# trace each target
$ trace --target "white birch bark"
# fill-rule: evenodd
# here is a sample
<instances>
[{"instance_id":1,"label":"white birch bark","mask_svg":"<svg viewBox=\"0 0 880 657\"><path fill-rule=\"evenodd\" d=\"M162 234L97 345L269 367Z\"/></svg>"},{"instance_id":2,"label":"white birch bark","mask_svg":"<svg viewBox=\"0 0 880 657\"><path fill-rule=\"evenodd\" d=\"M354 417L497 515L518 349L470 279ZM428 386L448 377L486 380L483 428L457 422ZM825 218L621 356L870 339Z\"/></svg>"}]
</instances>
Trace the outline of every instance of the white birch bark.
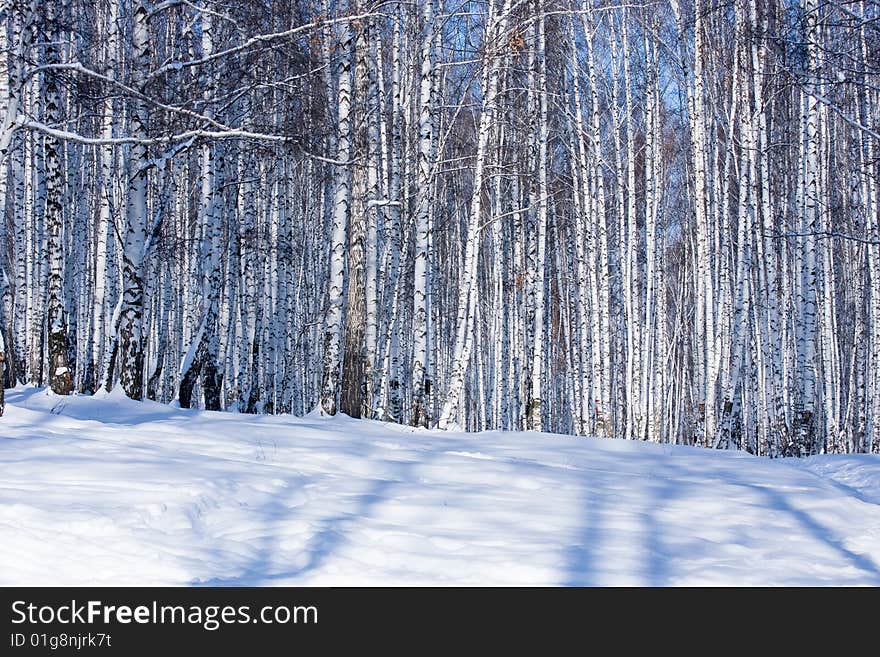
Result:
<instances>
[{"instance_id":1,"label":"white birch bark","mask_svg":"<svg viewBox=\"0 0 880 657\"><path fill-rule=\"evenodd\" d=\"M545 35L545 22L543 12L537 20L537 52L539 111L538 132L538 160L537 164L538 176L537 238L537 253L534 301L535 305L533 334L534 344L532 360L530 398L528 412L528 426L532 431L542 431L542 382L544 351L545 307L545 283L546 239L548 215L548 201L549 191L547 174L548 162L548 113Z\"/></svg>"},{"instance_id":2,"label":"white birch bark","mask_svg":"<svg viewBox=\"0 0 880 657\"><path fill-rule=\"evenodd\" d=\"M803 258L801 303L802 331L799 341L799 373L802 383L801 411L799 421L802 447L813 440L813 419L816 409L816 386L815 357L817 333L817 303L818 271L815 235L819 228L819 102L815 95L816 80L818 65L818 0L805 0L805 16L808 57L808 79L805 94L804 126L805 154L803 193L803 220L801 233L807 235L803 240Z\"/></svg>"},{"instance_id":3,"label":"white birch bark","mask_svg":"<svg viewBox=\"0 0 880 657\"><path fill-rule=\"evenodd\" d=\"M106 373L105 365L106 357L106 326L108 309L107 298L108 265L107 254L113 208L115 207L113 171L116 156L114 147L108 145L100 148L100 204L96 229L96 239L94 265L95 269L95 284L93 296L92 313L91 361L90 365L93 369L92 376L96 386L105 381ZM104 57L106 64L105 75L109 78L115 77L119 45L118 22L118 3L114 0L108 2L105 23L107 40ZM103 139L112 140L116 131L117 116L111 95L103 101L101 123L101 135Z\"/></svg>"},{"instance_id":4,"label":"white birch bark","mask_svg":"<svg viewBox=\"0 0 880 657\"><path fill-rule=\"evenodd\" d=\"M351 59L352 35L348 23L343 23L341 29L337 70L338 89L336 161L344 164L337 165L336 180L333 202L332 229L330 240L330 255L327 310L324 337L324 369L321 394L321 406L323 413L335 416L337 409L341 364L341 351L343 324L343 293L348 220L350 197L350 171L347 163L350 157L351 121Z\"/></svg>"},{"instance_id":5,"label":"white birch bark","mask_svg":"<svg viewBox=\"0 0 880 657\"><path fill-rule=\"evenodd\" d=\"M119 381L128 397L139 400L143 397L144 351L143 334L143 312L144 306L143 263L147 232L147 149L142 143L131 144L127 164L128 183L126 193L125 229L123 235L122 261L123 286L121 304L116 333ZM134 6L131 47L133 65L131 71L132 87L143 93L151 57L148 23L149 10L145 3L140 0ZM145 100L135 99L130 117L130 133L140 140L148 136L148 112Z\"/></svg>"},{"instance_id":6,"label":"white birch bark","mask_svg":"<svg viewBox=\"0 0 880 657\"><path fill-rule=\"evenodd\" d=\"M611 277L609 269L609 252L602 142L598 74L594 51L594 37L601 24L593 24L594 19L586 1L582 0L582 20L586 39L587 61L587 71L590 87L590 147L593 166L593 200L594 215L591 222L596 228L598 262L596 272L599 333L596 337L598 344L598 365L602 375L597 384L597 394L594 400L597 432L601 435L610 436L613 432L611 421L611 391L612 369L611 348L613 339L610 328L610 295Z\"/></svg>"},{"instance_id":7,"label":"white birch bark","mask_svg":"<svg viewBox=\"0 0 880 657\"><path fill-rule=\"evenodd\" d=\"M630 65L630 42L628 29L629 9L625 9L622 24L622 34L623 48L622 53L624 76L625 122L627 162L627 262L626 273L629 303L628 314L632 336L628 353L628 387L633 397L628 403L628 410L633 416L628 422L627 438L643 440L645 423L647 419L643 413L642 387L640 383L643 356L642 337L644 331L641 298L638 283L641 279L640 250L637 228L636 203L636 157Z\"/></svg>"},{"instance_id":8,"label":"white birch bark","mask_svg":"<svg viewBox=\"0 0 880 657\"><path fill-rule=\"evenodd\" d=\"M381 68L376 49L377 40L373 34L375 27L371 24L366 38L368 42L367 123L367 181L365 287L364 374L364 396L361 417L374 418L377 382L374 370L377 364L378 338L378 268L379 230L384 229L387 201L382 190L382 167L380 147L380 107L378 83L376 69Z\"/></svg>"},{"instance_id":9,"label":"white birch bark","mask_svg":"<svg viewBox=\"0 0 880 657\"><path fill-rule=\"evenodd\" d=\"M46 196L45 201L45 224L48 230L48 259L47 342L49 366L48 379L50 387L55 394L68 395L72 388L72 364L69 360L69 350L63 278L64 274L64 220L62 202L64 192L63 147L59 140L51 136L43 136ZM60 47L58 43L61 37L58 26L61 19L58 4L55 0L51 0L46 5L42 20L46 41L44 45L46 61L49 65L60 63ZM62 100L57 75L50 71L46 79L43 99L45 120L52 126L60 121Z\"/></svg>"},{"instance_id":10,"label":"white birch bark","mask_svg":"<svg viewBox=\"0 0 880 657\"><path fill-rule=\"evenodd\" d=\"M645 108L645 145L644 186L645 190L644 213L646 254L645 277L644 331L642 336L641 405L640 413L644 422L644 433L639 435L639 439L657 441L652 414L652 407L655 400L653 392L653 371L655 354L656 318L655 297L658 284L656 275L657 245L657 181L655 177L658 139L656 119L657 115L658 91L657 73L652 41L646 32L644 39L645 63L647 74Z\"/></svg>"},{"instance_id":11,"label":"white birch bark","mask_svg":"<svg viewBox=\"0 0 880 657\"><path fill-rule=\"evenodd\" d=\"M422 11L421 60L419 88L418 149L413 295L413 354L412 377L413 384L412 417L411 423L415 426L428 426L430 421L426 396L430 392L431 380L427 375L428 315L428 255L431 188L432 149L434 128L431 103L432 99L433 54L431 34L433 19L433 0L425 0Z\"/></svg>"}]
</instances>

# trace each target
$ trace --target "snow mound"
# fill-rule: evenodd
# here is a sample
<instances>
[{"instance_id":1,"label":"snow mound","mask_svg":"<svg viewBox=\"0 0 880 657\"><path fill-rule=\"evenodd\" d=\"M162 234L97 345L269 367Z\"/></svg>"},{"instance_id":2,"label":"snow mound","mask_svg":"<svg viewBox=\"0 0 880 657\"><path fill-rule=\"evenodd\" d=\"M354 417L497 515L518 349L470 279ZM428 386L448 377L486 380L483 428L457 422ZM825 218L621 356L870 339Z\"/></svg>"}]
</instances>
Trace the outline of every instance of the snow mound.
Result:
<instances>
[{"instance_id":1,"label":"snow mound","mask_svg":"<svg viewBox=\"0 0 880 657\"><path fill-rule=\"evenodd\" d=\"M489 432L473 434L430 431L348 418L269 416L190 411L149 402L136 403L115 392L93 396L56 397L29 386L7 391L8 410L0 426L0 585L763 585L880 585L880 457L865 455L770 461L736 453L546 434Z\"/></svg>"}]
</instances>

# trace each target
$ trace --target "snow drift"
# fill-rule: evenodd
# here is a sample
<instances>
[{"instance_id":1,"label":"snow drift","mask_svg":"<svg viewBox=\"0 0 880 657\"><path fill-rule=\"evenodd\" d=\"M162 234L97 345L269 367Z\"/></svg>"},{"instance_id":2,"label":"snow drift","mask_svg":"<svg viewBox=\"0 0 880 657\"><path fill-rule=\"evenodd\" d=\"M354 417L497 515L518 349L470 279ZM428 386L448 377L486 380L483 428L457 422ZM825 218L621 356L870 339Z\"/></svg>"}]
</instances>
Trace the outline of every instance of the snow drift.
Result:
<instances>
[{"instance_id":1,"label":"snow drift","mask_svg":"<svg viewBox=\"0 0 880 657\"><path fill-rule=\"evenodd\" d=\"M0 420L0 585L726 585L879 585L880 577L880 457L867 455L771 461L737 453L547 434L490 432L475 434L437 432L347 418L256 416L190 411L152 403L136 403L114 393L100 397L56 397L41 389L21 387L8 391L7 415Z\"/></svg>"}]
</instances>

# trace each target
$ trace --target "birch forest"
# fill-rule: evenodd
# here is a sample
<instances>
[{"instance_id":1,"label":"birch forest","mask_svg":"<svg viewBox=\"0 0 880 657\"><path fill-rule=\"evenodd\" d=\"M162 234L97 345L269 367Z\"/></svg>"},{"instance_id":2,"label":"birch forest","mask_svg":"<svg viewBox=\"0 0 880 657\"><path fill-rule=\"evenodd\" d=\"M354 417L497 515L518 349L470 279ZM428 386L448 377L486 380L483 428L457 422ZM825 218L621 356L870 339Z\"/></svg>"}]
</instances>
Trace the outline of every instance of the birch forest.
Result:
<instances>
[{"instance_id":1,"label":"birch forest","mask_svg":"<svg viewBox=\"0 0 880 657\"><path fill-rule=\"evenodd\" d=\"M770 457L880 450L880 1L869 0L201 0L0 0L0 414L3 386L46 385L57 395L90 394L119 386L129 398L245 413L335 413L424 427L547 431L741 450Z\"/></svg>"}]
</instances>

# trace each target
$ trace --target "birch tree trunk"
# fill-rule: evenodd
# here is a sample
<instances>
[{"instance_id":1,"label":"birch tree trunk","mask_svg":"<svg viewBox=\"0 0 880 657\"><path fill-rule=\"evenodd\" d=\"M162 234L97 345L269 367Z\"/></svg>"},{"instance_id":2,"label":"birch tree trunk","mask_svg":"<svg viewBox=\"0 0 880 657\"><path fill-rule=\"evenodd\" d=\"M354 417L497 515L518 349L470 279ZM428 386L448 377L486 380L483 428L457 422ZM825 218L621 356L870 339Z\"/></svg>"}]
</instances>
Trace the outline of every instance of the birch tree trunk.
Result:
<instances>
[{"instance_id":1,"label":"birch tree trunk","mask_svg":"<svg viewBox=\"0 0 880 657\"><path fill-rule=\"evenodd\" d=\"M138 400L143 399L144 351L143 328L144 294L143 264L147 233L147 147L141 142L131 144L127 160L128 176L126 196L125 227L122 240L122 297L116 332L116 358L118 362L119 381L128 397ZM150 64L151 56L148 28L148 6L139 0L134 5L131 42L132 55L131 86L142 94L146 92L146 74ZM134 138L144 141L148 136L149 116L146 101L136 98L130 117L130 131Z\"/></svg>"},{"instance_id":2,"label":"birch tree trunk","mask_svg":"<svg viewBox=\"0 0 880 657\"><path fill-rule=\"evenodd\" d=\"M351 194L347 251L346 302L344 329L344 349L340 395L340 410L352 417L361 417L367 396L365 386L367 374L365 367L367 308L366 292L369 212L370 208L368 173L369 145L367 131L368 116L365 110L353 113L353 155L357 162L352 169ZM369 24L359 23L355 25L355 52L353 110L365 109L368 92L368 58Z\"/></svg>"},{"instance_id":3,"label":"birch tree trunk","mask_svg":"<svg viewBox=\"0 0 880 657\"><path fill-rule=\"evenodd\" d=\"M543 11L537 20L537 54L539 105L538 146L538 188L537 227L537 253L534 300L535 305L533 334L534 344L531 377L530 397L527 415L529 429L536 431L542 431L542 380L544 348L545 263L549 187L547 179L548 157L548 117L545 33L545 21Z\"/></svg>"},{"instance_id":4,"label":"birch tree trunk","mask_svg":"<svg viewBox=\"0 0 880 657\"><path fill-rule=\"evenodd\" d=\"M221 410L221 399L222 373L218 365L219 351L218 323L221 290L223 199L225 165L223 147L218 144L204 144L201 149L201 183L200 228L204 237L205 250L200 258L204 265L205 277L201 287L199 308L201 312L198 328L186 350L181 364L180 373L179 401L182 408L191 408L193 389L196 380L200 375L205 409L210 410ZM215 28L212 16L204 12L201 18L201 44L203 57L209 57L214 53ZM210 106L217 86L216 74L210 73L202 81L207 114L210 118L214 113Z\"/></svg>"},{"instance_id":5,"label":"birch tree trunk","mask_svg":"<svg viewBox=\"0 0 880 657\"><path fill-rule=\"evenodd\" d=\"M606 199L602 148L601 115L597 66L594 54L594 39L596 31L600 29L600 23L592 23L595 19L585 0L582 0L582 20L586 39L587 61L587 71L590 87L590 146L593 165L593 189L589 196L593 198L594 216L591 222L595 225L598 264L596 268L598 317L599 326L598 347L598 364L601 374L597 387L597 393L593 401L595 407L596 429L599 435L610 436L613 432L611 421L611 390L612 370L611 347L613 338L610 327L610 295L611 277L609 269L609 245L606 215Z\"/></svg>"},{"instance_id":6,"label":"birch tree trunk","mask_svg":"<svg viewBox=\"0 0 880 657\"><path fill-rule=\"evenodd\" d=\"M800 449L806 449L813 441L813 419L816 409L816 389L815 356L817 333L817 302L818 270L815 236L819 228L819 102L815 95L817 82L819 49L818 38L818 0L805 0L805 25L808 55L808 78L804 101L804 138L806 151L805 156L803 192L803 220L801 233L807 235L803 240L803 257L801 305L802 331L799 340L799 367L802 384L801 407L798 418Z\"/></svg>"},{"instance_id":7,"label":"birch tree trunk","mask_svg":"<svg viewBox=\"0 0 880 657\"><path fill-rule=\"evenodd\" d=\"M48 257L47 341L49 364L48 380L54 394L68 395L72 388L71 364L68 358L69 345L68 341L63 279L64 271L63 236L64 222L62 203L64 180L62 169L64 156L62 144L53 136L44 136L43 141L43 153L46 179L45 224L48 228ZM51 0L46 6L43 18L43 29L45 36L46 63L50 65L60 63L60 33L58 29L59 11L55 0ZM44 93L45 106L44 117L50 125L58 124L61 114L61 97L56 73L50 72L46 79Z\"/></svg>"},{"instance_id":8,"label":"birch tree trunk","mask_svg":"<svg viewBox=\"0 0 880 657\"><path fill-rule=\"evenodd\" d=\"M411 425L426 427L430 424L429 409L429 399L432 383L428 371L428 272L430 233L430 209L434 128L432 105L433 47L432 42L433 0L425 0L422 9L421 62L419 92L417 187L415 222L414 280L413 285L413 361L412 370L413 392Z\"/></svg>"},{"instance_id":9,"label":"birch tree trunk","mask_svg":"<svg viewBox=\"0 0 880 657\"><path fill-rule=\"evenodd\" d=\"M106 353L107 293L108 265L107 254L113 210L117 205L114 196L114 165L116 157L116 150L111 144L100 148L101 183L100 192L100 207L98 215L94 265L96 275L92 309L92 317L91 356L89 366L91 371L86 380L94 383L95 388L106 382ZM108 9L105 21L105 28L107 32L107 43L104 57L106 62L105 76L112 78L116 75L116 63L119 51L118 14L118 2L112 0L107 5ZM101 122L101 137L106 140L112 140L116 131L117 115L112 96L103 102Z\"/></svg>"},{"instance_id":10,"label":"birch tree trunk","mask_svg":"<svg viewBox=\"0 0 880 657\"><path fill-rule=\"evenodd\" d=\"M349 23L343 23L341 29L337 70L338 90L336 156L336 178L333 202L332 229L330 240L330 259L328 283L328 296L324 338L324 366L321 395L321 409L328 415L335 415L337 410L342 353L344 275L348 237L347 229L350 198L350 171L348 162L350 158L351 120L350 116L351 100L351 59L352 35Z\"/></svg>"}]
</instances>

